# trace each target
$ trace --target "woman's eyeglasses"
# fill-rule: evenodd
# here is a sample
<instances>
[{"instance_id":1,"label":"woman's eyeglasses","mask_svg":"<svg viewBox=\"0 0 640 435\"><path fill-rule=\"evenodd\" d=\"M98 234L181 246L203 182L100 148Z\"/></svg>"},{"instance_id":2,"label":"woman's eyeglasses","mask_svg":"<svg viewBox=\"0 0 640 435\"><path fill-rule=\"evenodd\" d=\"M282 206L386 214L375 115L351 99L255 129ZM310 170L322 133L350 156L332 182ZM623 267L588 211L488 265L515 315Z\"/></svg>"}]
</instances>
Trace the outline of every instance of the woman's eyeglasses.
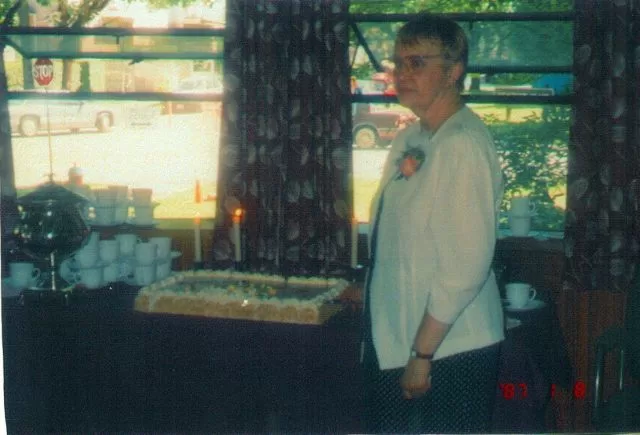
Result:
<instances>
[{"instance_id":1,"label":"woman's eyeglasses","mask_svg":"<svg viewBox=\"0 0 640 435\"><path fill-rule=\"evenodd\" d=\"M404 71L410 74L420 71L426 67L430 59L441 58L445 59L444 54L438 54L434 55L413 55L407 56L403 58L394 58L393 61L395 66L394 71L395 73L399 73Z\"/></svg>"}]
</instances>

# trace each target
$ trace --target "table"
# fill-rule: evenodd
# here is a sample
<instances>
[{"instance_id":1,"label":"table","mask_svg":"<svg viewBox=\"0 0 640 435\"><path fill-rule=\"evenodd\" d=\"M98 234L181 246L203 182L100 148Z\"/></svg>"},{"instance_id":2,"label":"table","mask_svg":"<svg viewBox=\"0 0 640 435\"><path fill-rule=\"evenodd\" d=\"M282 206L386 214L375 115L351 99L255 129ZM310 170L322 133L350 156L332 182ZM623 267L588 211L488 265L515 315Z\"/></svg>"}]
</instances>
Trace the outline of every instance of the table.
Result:
<instances>
[{"instance_id":1,"label":"table","mask_svg":"<svg viewBox=\"0 0 640 435\"><path fill-rule=\"evenodd\" d=\"M357 326L359 316L339 315L324 325L298 325L138 313L132 310L137 288L121 286L39 301L3 300L3 322L6 395L8 429L13 432L42 431L60 432L133 431L156 432L262 432L266 430L290 432L327 432L358 431L359 402L358 371Z\"/></svg>"},{"instance_id":2,"label":"table","mask_svg":"<svg viewBox=\"0 0 640 435\"><path fill-rule=\"evenodd\" d=\"M359 304L355 303L323 325L300 325L140 313L132 309L138 288L120 285L92 291L78 291L63 297L61 293L36 295L38 299L3 298L2 310L7 426L11 433L40 432L284 432L361 433L362 399L363 390L359 364L360 320ZM504 400L497 386L495 425L498 432L530 431L545 424L541 414L548 401L548 383L562 381L558 375L570 371L562 354L562 343L543 339L554 327L552 310L524 313L534 319L508 332L504 343L499 378L502 383L521 381L529 384L530 400ZM542 399L533 393L543 390Z\"/></svg>"}]
</instances>

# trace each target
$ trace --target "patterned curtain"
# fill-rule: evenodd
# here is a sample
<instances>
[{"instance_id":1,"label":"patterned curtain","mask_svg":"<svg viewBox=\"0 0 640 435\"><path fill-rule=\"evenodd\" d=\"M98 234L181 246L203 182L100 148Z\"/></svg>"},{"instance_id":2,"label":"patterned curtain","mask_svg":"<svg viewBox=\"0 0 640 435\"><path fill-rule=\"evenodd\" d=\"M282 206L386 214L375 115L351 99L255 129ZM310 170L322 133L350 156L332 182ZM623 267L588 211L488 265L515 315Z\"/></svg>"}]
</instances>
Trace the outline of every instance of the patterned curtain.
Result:
<instances>
[{"instance_id":1,"label":"patterned curtain","mask_svg":"<svg viewBox=\"0 0 640 435\"><path fill-rule=\"evenodd\" d=\"M236 254L232 215L237 208L243 209L241 246L244 269L286 275L321 275L341 273L349 262L351 217L353 213L351 137L351 115L348 52L348 0L236 0L228 2L224 54L225 90L218 183L216 228L213 248L214 268L232 267Z\"/></svg>"},{"instance_id":2,"label":"patterned curtain","mask_svg":"<svg viewBox=\"0 0 640 435\"><path fill-rule=\"evenodd\" d=\"M638 258L640 227L640 0L575 0L576 16L574 42L575 100L575 115L570 144L565 242L567 284L578 290L598 290L625 291L633 277Z\"/></svg>"}]
</instances>

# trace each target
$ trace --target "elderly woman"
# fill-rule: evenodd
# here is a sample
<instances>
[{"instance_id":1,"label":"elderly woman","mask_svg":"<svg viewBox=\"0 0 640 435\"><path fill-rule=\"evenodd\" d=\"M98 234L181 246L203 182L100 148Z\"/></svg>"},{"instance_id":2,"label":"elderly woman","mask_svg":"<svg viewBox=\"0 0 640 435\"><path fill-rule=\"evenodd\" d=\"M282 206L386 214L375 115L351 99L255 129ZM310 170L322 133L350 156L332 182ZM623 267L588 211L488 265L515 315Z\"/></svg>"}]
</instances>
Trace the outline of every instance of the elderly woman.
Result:
<instances>
[{"instance_id":1,"label":"elderly woman","mask_svg":"<svg viewBox=\"0 0 640 435\"><path fill-rule=\"evenodd\" d=\"M496 279L491 267L495 244L498 214L503 192L503 179L493 140L485 125L463 102L460 95L468 59L468 44L463 31L454 21L424 13L403 26L396 37L394 79L399 102L414 112L419 121L400 131L392 144L378 191L372 202L370 245L371 265L366 284L363 359L367 384L367 430L373 432L488 432L496 389L499 343L504 337L502 308Z\"/></svg>"}]
</instances>

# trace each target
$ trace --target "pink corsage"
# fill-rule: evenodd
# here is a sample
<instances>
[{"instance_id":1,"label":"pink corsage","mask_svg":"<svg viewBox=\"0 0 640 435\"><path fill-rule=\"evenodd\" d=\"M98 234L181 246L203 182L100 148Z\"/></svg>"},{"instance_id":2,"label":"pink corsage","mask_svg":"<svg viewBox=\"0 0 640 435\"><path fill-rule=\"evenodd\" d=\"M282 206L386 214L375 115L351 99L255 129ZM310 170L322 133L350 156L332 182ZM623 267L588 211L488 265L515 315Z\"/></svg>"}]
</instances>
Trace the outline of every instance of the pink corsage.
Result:
<instances>
[{"instance_id":1,"label":"pink corsage","mask_svg":"<svg viewBox=\"0 0 640 435\"><path fill-rule=\"evenodd\" d=\"M407 179L417 172L420 168L425 159L425 155L424 151L418 148L408 148L397 161L399 172L397 179Z\"/></svg>"}]
</instances>

